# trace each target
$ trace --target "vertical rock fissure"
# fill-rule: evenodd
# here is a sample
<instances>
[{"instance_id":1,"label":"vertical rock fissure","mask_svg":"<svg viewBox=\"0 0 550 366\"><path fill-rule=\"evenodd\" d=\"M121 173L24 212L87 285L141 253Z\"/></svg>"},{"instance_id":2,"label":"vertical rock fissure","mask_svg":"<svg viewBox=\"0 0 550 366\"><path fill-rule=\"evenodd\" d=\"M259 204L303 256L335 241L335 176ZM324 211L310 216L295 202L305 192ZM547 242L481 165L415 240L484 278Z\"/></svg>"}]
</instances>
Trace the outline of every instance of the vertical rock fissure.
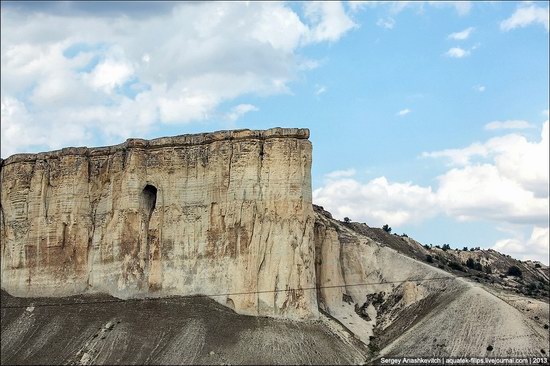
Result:
<instances>
[{"instance_id":1,"label":"vertical rock fissure","mask_svg":"<svg viewBox=\"0 0 550 366\"><path fill-rule=\"evenodd\" d=\"M142 225L142 231L140 236L142 239L141 245L142 249L143 271L143 283L148 286L149 259L150 255L149 224L156 205L157 195L157 189L155 186L147 184L144 188L141 195L140 204L140 210Z\"/></svg>"}]
</instances>

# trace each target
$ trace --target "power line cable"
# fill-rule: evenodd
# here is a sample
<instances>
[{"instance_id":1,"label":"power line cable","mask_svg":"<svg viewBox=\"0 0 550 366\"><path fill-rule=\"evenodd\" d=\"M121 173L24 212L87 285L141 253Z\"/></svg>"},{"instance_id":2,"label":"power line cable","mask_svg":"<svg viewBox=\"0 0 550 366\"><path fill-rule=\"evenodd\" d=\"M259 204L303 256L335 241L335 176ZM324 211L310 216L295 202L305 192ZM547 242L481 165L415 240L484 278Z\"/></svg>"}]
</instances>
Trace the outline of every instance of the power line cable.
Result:
<instances>
[{"instance_id":1,"label":"power line cable","mask_svg":"<svg viewBox=\"0 0 550 366\"><path fill-rule=\"evenodd\" d=\"M392 281L366 283L344 284L337 285L317 286L297 288L291 288L268 290L224 293L210 294L180 295L162 297L146 298L117 299L107 300L87 301L68 303L53 303L39 304L15 305L1 306L0 309L25 308L30 306L37 307L69 306L93 304L130 302L141 301L153 301L185 298L208 297L216 297L245 295L258 294L302 291L338 288L392 284L410 282L422 282L438 280L453 280L461 278L471 277L475 275L459 275L457 276L451 276L437 277Z\"/></svg>"}]
</instances>

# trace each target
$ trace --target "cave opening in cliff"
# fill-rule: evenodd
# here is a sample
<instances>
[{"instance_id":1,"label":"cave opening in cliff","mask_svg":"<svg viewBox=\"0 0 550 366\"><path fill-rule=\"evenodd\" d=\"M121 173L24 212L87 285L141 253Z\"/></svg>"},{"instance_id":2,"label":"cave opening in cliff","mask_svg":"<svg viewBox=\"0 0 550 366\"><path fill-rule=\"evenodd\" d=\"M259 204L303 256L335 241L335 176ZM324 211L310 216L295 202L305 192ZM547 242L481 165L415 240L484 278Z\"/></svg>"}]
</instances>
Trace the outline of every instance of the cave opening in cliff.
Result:
<instances>
[{"instance_id":1,"label":"cave opening in cliff","mask_svg":"<svg viewBox=\"0 0 550 366\"><path fill-rule=\"evenodd\" d=\"M154 210L156 205L157 195L157 189L155 186L147 184L144 188L142 192L142 197L143 207L145 212L148 216L150 218Z\"/></svg>"}]
</instances>

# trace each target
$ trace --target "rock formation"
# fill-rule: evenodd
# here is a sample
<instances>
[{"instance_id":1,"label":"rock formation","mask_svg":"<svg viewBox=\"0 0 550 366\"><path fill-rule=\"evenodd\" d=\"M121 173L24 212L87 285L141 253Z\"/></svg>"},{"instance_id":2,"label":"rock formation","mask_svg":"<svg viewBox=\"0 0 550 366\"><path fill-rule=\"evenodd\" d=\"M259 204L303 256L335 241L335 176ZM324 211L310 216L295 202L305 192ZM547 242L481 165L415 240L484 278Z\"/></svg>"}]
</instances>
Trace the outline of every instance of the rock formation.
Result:
<instances>
[{"instance_id":1,"label":"rock formation","mask_svg":"<svg viewBox=\"0 0 550 366\"><path fill-rule=\"evenodd\" d=\"M160 297L141 301L150 312L175 310L160 296L204 294L241 314L312 320L296 326L292 342L283 342L280 335L290 322L262 319L269 327L249 328L234 335L230 347L222 347L223 362L247 362L241 355L257 354L257 345L268 346L269 351L256 357L268 363L279 360L296 363L375 361L382 356L502 356L548 355L550 309L546 299L520 296L520 287L505 287L513 282L524 285L538 281L533 293L548 293L548 266L523 263L524 278L516 281L499 280L506 266L517 263L497 253L474 253L477 262L495 269L495 275L450 265L468 259L423 245L408 237L392 235L364 224L339 221L311 201L311 147L308 129L273 129L265 131L240 130L148 140L131 139L120 145L98 149L70 148L48 153L15 155L0 163L1 278L3 303L2 312L2 357L13 360L49 359L62 364L84 356L107 361L124 338L113 337L111 347L103 347L103 336L95 340L98 322L112 323L111 315L124 311L112 304L106 315L104 303L94 303L93 299L111 300L104 293L121 298ZM143 360L189 357L191 363L208 359L202 339L214 332L198 327L165 329L149 319L150 354L140 354ZM56 301L83 302L94 319L77 310L70 316L86 328L84 339L60 335L47 340L44 329L64 327L64 309L39 304L48 296L83 295ZM206 324L207 315L200 320L187 311L195 306L212 307L207 302L190 299L183 313L191 324ZM126 316L127 329L138 329L142 322ZM124 301L122 307L139 314L143 307ZM167 351L155 352L159 342L170 339ZM133 352L127 353L121 363L136 363ZM189 348L197 350L193 355L170 351ZM297 339L305 340L306 353L294 343ZM325 331L338 347L330 351ZM63 344L63 350L48 354L50 348ZM187 299L177 298L173 304L183 305ZM26 343L30 345L23 355L19 352Z\"/></svg>"},{"instance_id":2,"label":"rock formation","mask_svg":"<svg viewBox=\"0 0 550 366\"><path fill-rule=\"evenodd\" d=\"M408 238L396 237L383 232L376 235L365 225L353 223L346 224L334 219L319 206L315 206L316 219L314 232L316 255L318 302L320 310L337 320L370 348L369 364L380 357L477 357L544 356L548 354L549 334L547 329L550 316L548 302L524 297L497 287L466 279L412 258L411 250L425 250L419 243ZM394 245L393 240L403 242L400 246Z\"/></svg>"},{"instance_id":3,"label":"rock formation","mask_svg":"<svg viewBox=\"0 0 550 366\"><path fill-rule=\"evenodd\" d=\"M289 289L314 287L315 281L313 228L314 220L311 198L311 146L308 129L274 129L263 131L239 130L145 140L131 138L121 145L99 148L68 148L47 153L14 155L0 162L1 196L1 288L16 296L65 296L86 293L105 293L123 298L132 297L205 294L242 314L280 316L291 318L315 318L317 314L316 292L309 290L293 291Z\"/></svg>"}]
</instances>

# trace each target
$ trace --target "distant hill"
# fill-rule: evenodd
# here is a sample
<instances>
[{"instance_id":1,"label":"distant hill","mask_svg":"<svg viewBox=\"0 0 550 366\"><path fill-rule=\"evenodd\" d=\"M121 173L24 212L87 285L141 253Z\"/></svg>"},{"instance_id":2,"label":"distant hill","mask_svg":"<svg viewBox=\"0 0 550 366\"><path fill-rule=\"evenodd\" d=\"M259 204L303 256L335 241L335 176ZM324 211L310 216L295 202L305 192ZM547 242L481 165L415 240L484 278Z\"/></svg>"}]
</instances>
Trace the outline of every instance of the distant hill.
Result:
<instances>
[{"instance_id":1,"label":"distant hill","mask_svg":"<svg viewBox=\"0 0 550 366\"><path fill-rule=\"evenodd\" d=\"M360 234L410 257L424 262L430 265L460 276L473 276L475 281L487 284L499 289L504 289L548 302L550 291L550 268L542 263L535 261L522 261L515 259L510 256L491 249L469 248L447 248L440 246L433 246L422 244L405 234L388 233L381 228L373 228L364 223L352 222L347 223L339 221L339 223ZM332 216L320 206L314 206L315 211L324 215ZM517 267L519 271L514 271L513 267Z\"/></svg>"}]
</instances>

